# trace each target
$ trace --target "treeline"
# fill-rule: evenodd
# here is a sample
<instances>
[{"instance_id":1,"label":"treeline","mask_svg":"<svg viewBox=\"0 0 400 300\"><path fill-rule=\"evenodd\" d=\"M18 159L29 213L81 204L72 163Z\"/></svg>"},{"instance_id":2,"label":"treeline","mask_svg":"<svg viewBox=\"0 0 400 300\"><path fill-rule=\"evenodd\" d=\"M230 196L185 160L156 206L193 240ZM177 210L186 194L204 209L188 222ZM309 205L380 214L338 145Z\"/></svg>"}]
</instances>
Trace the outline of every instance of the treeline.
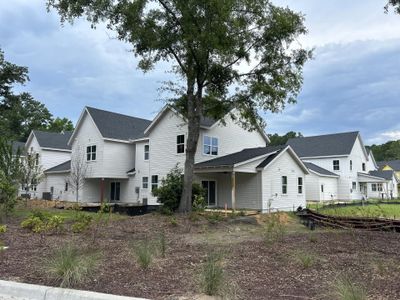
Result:
<instances>
[{"instance_id":1,"label":"treeline","mask_svg":"<svg viewBox=\"0 0 400 300\"><path fill-rule=\"evenodd\" d=\"M28 71L28 67L19 66L5 60L4 53L0 48L0 136L9 140L25 141L32 130L43 130L55 132L68 131L73 130L73 124L68 118L54 118L44 104L34 99L29 92L15 93L13 89L16 85L23 85L29 81Z\"/></svg>"},{"instance_id":2,"label":"treeline","mask_svg":"<svg viewBox=\"0 0 400 300\"><path fill-rule=\"evenodd\" d=\"M371 149L374 155L376 161L377 161L400 160L400 140L395 140L397 141L390 141L380 145L377 145L373 144L372 146L368 146L369 149Z\"/></svg>"}]
</instances>

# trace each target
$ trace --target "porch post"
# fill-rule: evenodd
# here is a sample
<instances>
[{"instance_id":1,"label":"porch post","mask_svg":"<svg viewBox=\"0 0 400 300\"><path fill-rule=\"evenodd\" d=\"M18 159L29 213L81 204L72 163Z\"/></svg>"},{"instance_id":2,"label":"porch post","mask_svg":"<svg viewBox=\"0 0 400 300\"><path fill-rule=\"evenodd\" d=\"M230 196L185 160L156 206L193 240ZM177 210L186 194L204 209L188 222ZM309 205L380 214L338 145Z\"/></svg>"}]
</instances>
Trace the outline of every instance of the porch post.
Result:
<instances>
[{"instance_id":1,"label":"porch post","mask_svg":"<svg viewBox=\"0 0 400 300\"><path fill-rule=\"evenodd\" d=\"M100 183L100 203L103 204L104 194L104 178L101 178Z\"/></svg>"},{"instance_id":2,"label":"porch post","mask_svg":"<svg viewBox=\"0 0 400 300\"><path fill-rule=\"evenodd\" d=\"M232 208L233 212L236 208L236 180L235 171L232 171L231 176L231 192Z\"/></svg>"}]
</instances>

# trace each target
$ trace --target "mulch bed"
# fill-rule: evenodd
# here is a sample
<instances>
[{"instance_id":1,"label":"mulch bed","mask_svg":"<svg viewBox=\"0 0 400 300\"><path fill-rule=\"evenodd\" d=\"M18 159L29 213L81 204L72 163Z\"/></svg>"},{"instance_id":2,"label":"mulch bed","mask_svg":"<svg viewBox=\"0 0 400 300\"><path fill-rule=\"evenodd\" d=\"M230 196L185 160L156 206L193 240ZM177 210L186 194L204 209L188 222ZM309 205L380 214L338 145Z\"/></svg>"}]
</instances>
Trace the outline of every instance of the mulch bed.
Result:
<instances>
[{"instance_id":1,"label":"mulch bed","mask_svg":"<svg viewBox=\"0 0 400 300\"><path fill-rule=\"evenodd\" d=\"M21 219L14 218L7 222L8 230L1 238L10 249L0 252L0 279L56 286L58 283L47 277L43 269L43 260L57 248L68 243L79 245L83 249L94 248L102 252L101 263L94 277L74 288L107 293L156 299L175 299L181 297L189 300L200 293L197 277L208 252L212 249L221 248L225 254L225 270L230 279L237 287L242 299L333 299L334 281L341 276L348 276L354 281L365 287L371 299L400 299L400 255L400 233L384 232L342 231L328 230L313 232L311 240L309 232L295 232L286 234L283 239L270 245L266 245L262 237L260 225L240 224L223 221L211 224L204 220L193 222L177 216L178 226L173 226L169 217L156 214L142 215L111 221L101 232L94 243L90 232L78 234L68 232L58 235L47 235L43 238L19 227ZM149 270L141 270L131 250L131 245L147 237L156 238L161 231L165 232L168 243L166 258L156 257ZM293 258L300 251L315 255L316 261L311 267L305 268ZM215 236L219 237L225 243L217 243ZM208 240L210 234L215 237Z\"/></svg>"}]
</instances>

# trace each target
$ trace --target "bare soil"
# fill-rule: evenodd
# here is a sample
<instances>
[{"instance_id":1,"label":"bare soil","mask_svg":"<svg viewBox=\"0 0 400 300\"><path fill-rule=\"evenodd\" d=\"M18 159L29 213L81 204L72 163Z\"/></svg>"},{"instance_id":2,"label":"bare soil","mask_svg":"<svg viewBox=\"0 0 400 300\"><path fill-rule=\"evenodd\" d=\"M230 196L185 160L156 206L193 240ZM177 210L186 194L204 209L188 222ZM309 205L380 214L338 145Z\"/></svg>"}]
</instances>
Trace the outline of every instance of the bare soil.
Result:
<instances>
[{"instance_id":1,"label":"bare soil","mask_svg":"<svg viewBox=\"0 0 400 300\"><path fill-rule=\"evenodd\" d=\"M338 278L345 276L366 289L369 299L400 299L400 237L399 233L381 232L318 230L311 233L291 216L284 217L287 231L283 238L271 244L265 242L263 236L264 232L263 217L258 216L255 224L246 224L234 220L230 217L220 221L211 222L202 217L195 222L181 216L176 217L177 225L170 217L153 213L140 216L117 218L101 229L100 233L93 242L91 232L75 234L68 230L64 233L41 236L20 227L21 217L10 218L7 222L7 232L0 237L9 249L0 252L0 279L55 286L60 284L49 277L43 267L43 260L53 253L55 249L67 244L74 244L84 249L95 249L101 252L101 263L93 277L73 288L121 295L141 297L152 299L192 299L201 293L198 281L199 274L208 252L219 250L223 252L225 273L229 279L231 289L235 289L234 295L242 299L334 299L335 283ZM156 256L149 269L143 271L138 264L132 250L132 245L145 239L158 239L160 232L165 232L167 243L166 257ZM298 253L306 253L313 256L313 265L306 267L297 260Z\"/></svg>"}]
</instances>

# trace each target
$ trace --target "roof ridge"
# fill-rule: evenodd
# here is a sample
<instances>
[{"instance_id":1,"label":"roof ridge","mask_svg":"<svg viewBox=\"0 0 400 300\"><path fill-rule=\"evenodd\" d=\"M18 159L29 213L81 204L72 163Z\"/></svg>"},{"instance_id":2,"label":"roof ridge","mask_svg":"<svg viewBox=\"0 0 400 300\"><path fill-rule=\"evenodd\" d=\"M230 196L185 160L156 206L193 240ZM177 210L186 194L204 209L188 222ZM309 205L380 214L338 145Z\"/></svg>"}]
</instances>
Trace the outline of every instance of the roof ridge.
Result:
<instances>
[{"instance_id":1,"label":"roof ridge","mask_svg":"<svg viewBox=\"0 0 400 300\"><path fill-rule=\"evenodd\" d=\"M97 108L89 106L85 106L85 108L89 109L93 109L99 111L105 112L108 113L122 116L136 119L147 121L151 122L151 120L139 117L129 115L120 113L107 110Z\"/></svg>"},{"instance_id":2,"label":"roof ridge","mask_svg":"<svg viewBox=\"0 0 400 300\"><path fill-rule=\"evenodd\" d=\"M299 139L310 138L320 137L329 136L340 135L356 133L358 134L361 132L359 131L347 131L349 132L344 132L332 133L317 135L307 136L291 138L289 140Z\"/></svg>"}]
</instances>

